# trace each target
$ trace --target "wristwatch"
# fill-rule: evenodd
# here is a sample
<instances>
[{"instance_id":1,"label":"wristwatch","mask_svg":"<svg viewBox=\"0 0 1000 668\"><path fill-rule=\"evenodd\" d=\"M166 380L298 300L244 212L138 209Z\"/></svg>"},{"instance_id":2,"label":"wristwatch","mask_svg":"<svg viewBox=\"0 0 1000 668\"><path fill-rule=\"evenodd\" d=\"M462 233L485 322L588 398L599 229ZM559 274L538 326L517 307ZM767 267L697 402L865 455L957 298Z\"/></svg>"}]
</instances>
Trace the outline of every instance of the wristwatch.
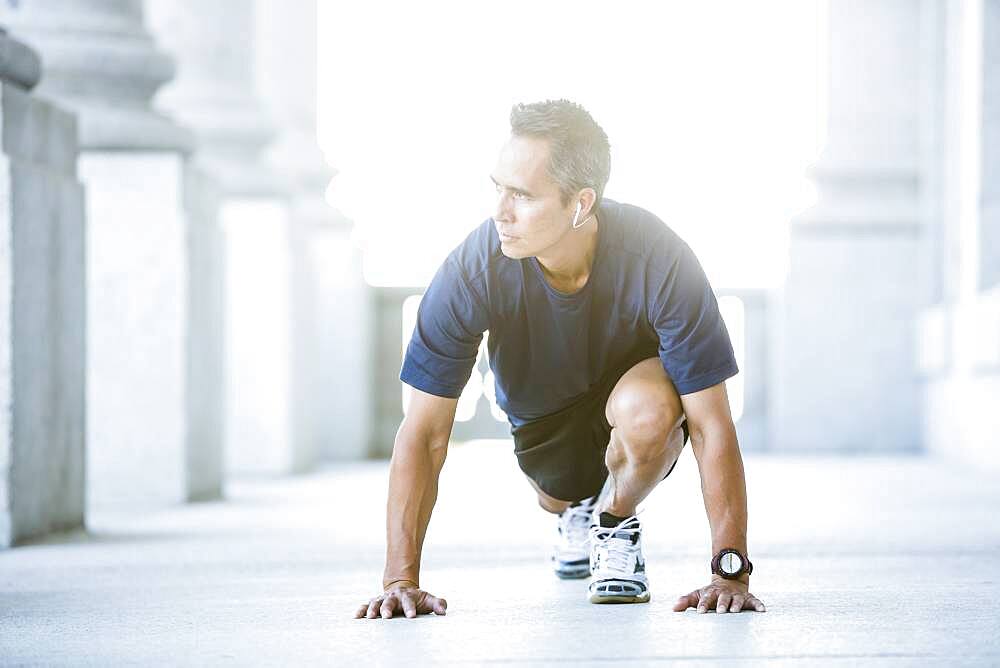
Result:
<instances>
[{"instance_id":1,"label":"wristwatch","mask_svg":"<svg viewBox=\"0 0 1000 668\"><path fill-rule=\"evenodd\" d=\"M736 549L727 548L720 551L712 560L712 572L726 579L737 579L744 574L749 575L752 573L753 565L748 558Z\"/></svg>"}]
</instances>

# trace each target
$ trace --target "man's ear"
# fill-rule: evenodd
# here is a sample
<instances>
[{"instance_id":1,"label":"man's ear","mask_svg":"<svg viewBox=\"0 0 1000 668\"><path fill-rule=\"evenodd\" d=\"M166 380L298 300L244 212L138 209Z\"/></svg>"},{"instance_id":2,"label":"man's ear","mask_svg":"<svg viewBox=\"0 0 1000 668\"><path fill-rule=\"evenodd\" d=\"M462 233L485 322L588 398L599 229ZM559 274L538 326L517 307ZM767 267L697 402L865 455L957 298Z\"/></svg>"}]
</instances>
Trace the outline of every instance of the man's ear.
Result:
<instances>
[{"instance_id":1,"label":"man's ear","mask_svg":"<svg viewBox=\"0 0 1000 668\"><path fill-rule=\"evenodd\" d=\"M581 204L580 219L584 220L589 216L595 213L594 206L596 199L596 191L592 188L584 188L578 193L577 202Z\"/></svg>"}]
</instances>

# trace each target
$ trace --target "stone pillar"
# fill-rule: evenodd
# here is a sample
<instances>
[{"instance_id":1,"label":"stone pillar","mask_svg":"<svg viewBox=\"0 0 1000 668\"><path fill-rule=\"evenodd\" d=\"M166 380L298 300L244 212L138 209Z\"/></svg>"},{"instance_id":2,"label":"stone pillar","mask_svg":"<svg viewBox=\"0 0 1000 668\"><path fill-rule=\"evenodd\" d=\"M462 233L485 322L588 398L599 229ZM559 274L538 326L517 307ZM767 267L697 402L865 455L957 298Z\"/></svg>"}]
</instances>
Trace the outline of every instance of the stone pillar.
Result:
<instances>
[{"instance_id":1,"label":"stone pillar","mask_svg":"<svg viewBox=\"0 0 1000 668\"><path fill-rule=\"evenodd\" d=\"M316 235L312 248L315 264L318 268L318 303L317 330L319 334L320 379L321 393L316 395L314 403L319 419L318 429L322 437L324 458L338 460L364 459L374 454L376 402L376 360L374 350L379 338L375 328L375 291L363 280L361 255L344 226L333 226ZM385 387L398 388L398 366L396 374ZM388 392L389 397L398 396L397 392Z\"/></svg>"},{"instance_id":2,"label":"stone pillar","mask_svg":"<svg viewBox=\"0 0 1000 668\"><path fill-rule=\"evenodd\" d=\"M45 69L38 93L77 112L81 153L77 167L87 190L87 442L88 502L92 505L154 506L181 502L189 497L186 446L189 417L186 410L187 272L187 222L182 200L182 178L185 153L193 147L190 133L150 108L150 97L175 72L171 59L157 49L144 27L142 0L26 0L10 4L5 16L12 30L40 51Z\"/></svg>"},{"instance_id":3,"label":"stone pillar","mask_svg":"<svg viewBox=\"0 0 1000 668\"><path fill-rule=\"evenodd\" d=\"M294 178L268 165L263 151L276 137L275 123L259 99L256 76L256 31L254 3L243 0L219 0L211 3L171 0L149 0L147 7L155 34L178 59L180 76L158 96L157 103L193 129L200 145L193 159L200 170L214 181L220 198L218 219L225 239L224 416L224 468L231 473L288 473L296 467L293 394L291 273L294 263L292 255L290 195Z\"/></svg>"},{"instance_id":4,"label":"stone pillar","mask_svg":"<svg viewBox=\"0 0 1000 668\"><path fill-rule=\"evenodd\" d=\"M29 92L40 76L39 60L34 50L0 30L0 549L43 533L82 526L85 515L85 383L84 194L76 175L77 131L75 116Z\"/></svg>"},{"instance_id":5,"label":"stone pillar","mask_svg":"<svg viewBox=\"0 0 1000 668\"><path fill-rule=\"evenodd\" d=\"M840 0L828 3L829 74L828 143L813 171L819 194L817 205L791 223L790 269L774 323L774 406L771 434L773 449L827 451L901 451L919 448L918 389L912 366L914 347L913 323L918 306L928 301L920 282L924 222L919 206L920 110L920 4L905 0Z\"/></svg>"},{"instance_id":6,"label":"stone pillar","mask_svg":"<svg viewBox=\"0 0 1000 668\"><path fill-rule=\"evenodd\" d=\"M936 93L940 103L933 119L934 134L940 138L932 158L941 168L933 171L928 181L939 204L941 232L935 256L940 268L936 303L922 312L917 328L918 336L917 367L923 379L923 437L929 452L982 469L1000 473L1000 451L997 446L1000 429L1000 367L1000 244L998 212L1000 208L1000 42L1000 0L973 0L934 6L941 70Z\"/></svg>"},{"instance_id":7,"label":"stone pillar","mask_svg":"<svg viewBox=\"0 0 1000 668\"><path fill-rule=\"evenodd\" d=\"M360 252L351 242L352 223L328 205L324 195L334 173L317 145L317 0L302 0L291 4L277 0L257 0L257 78L262 100L277 124L278 136L266 151L270 162L291 180L293 329L292 418L296 470L308 470L322 457L354 458L366 455L370 441L372 376L370 322L373 316L373 295L362 276Z\"/></svg>"},{"instance_id":8,"label":"stone pillar","mask_svg":"<svg viewBox=\"0 0 1000 668\"><path fill-rule=\"evenodd\" d=\"M1000 287L1000 0L984 0L982 12L982 68L982 123L982 181L983 187L979 234L979 289L983 291Z\"/></svg>"},{"instance_id":9,"label":"stone pillar","mask_svg":"<svg viewBox=\"0 0 1000 668\"><path fill-rule=\"evenodd\" d=\"M225 393L225 239L220 223L221 196L218 184L195 159L188 161L185 169L183 190L186 210L189 218L188 233L188 304L190 316L188 341L187 410L189 418L187 442L189 500L198 501L222 498L224 476Z\"/></svg>"}]
</instances>

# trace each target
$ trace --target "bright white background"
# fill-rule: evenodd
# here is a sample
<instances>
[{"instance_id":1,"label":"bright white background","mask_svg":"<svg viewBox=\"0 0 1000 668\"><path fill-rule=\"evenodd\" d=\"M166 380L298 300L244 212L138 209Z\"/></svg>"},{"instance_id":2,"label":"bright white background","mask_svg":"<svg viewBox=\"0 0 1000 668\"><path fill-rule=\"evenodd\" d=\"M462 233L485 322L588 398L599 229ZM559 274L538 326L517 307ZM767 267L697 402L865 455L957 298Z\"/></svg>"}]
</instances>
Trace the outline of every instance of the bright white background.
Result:
<instances>
[{"instance_id":1,"label":"bright white background","mask_svg":"<svg viewBox=\"0 0 1000 668\"><path fill-rule=\"evenodd\" d=\"M662 3L536 2L513 1L497 5L437 1L402 3L379 0L360 3L320 3L319 134L330 163L340 171L329 190L330 201L356 223L356 241L365 248L365 277L372 285L425 285L447 252L492 213L493 191L488 176L509 129L508 112L514 102L566 97L584 105L608 133L612 147L612 172L606 195L653 210L693 246L716 289L780 285L787 264L786 231L789 218L810 204L814 196L803 172L816 156L822 141L820 82L824 76L819 7L811 1Z\"/></svg>"}]
</instances>

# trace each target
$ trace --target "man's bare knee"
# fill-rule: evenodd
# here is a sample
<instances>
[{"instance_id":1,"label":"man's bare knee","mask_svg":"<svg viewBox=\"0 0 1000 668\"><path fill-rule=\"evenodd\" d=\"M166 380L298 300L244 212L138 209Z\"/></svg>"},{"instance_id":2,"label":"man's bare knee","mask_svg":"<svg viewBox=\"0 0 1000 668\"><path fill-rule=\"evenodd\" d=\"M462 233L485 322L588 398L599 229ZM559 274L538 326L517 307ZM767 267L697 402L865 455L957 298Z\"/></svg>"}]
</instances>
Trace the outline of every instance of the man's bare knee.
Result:
<instances>
[{"instance_id":1,"label":"man's bare knee","mask_svg":"<svg viewBox=\"0 0 1000 668\"><path fill-rule=\"evenodd\" d=\"M605 407L606 417L610 425L628 433L629 437L644 440L668 435L677 424L683 410L680 398L674 386L657 358L650 358L636 364L619 379L609 396Z\"/></svg>"},{"instance_id":2,"label":"man's bare knee","mask_svg":"<svg viewBox=\"0 0 1000 668\"><path fill-rule=\"evenodd\" d=\"M683 449L685 441L682 425L684 419L683 415L674 421L671 428L657 435L653 440L628 442L622 436L620 430L616 428L612 430L612 436L605 454L605 463L609 471L614 472L627 465L642 468L655 464L661 465L666 471L677 461Z\"/></svg>"},{"instance_id":3,"label":"man's bare knee","mask_svg":"<svg viewBox=\"0 0 1000 668\"><path fill-rule=\"evenodd\" d=\"M684 418L672 405L651 401L644 405L633 404L631 412L619 411L616 416L618 423L613 429L616 451L612 456L618 459L625 458L640 467L659 460L669 451L675 449L679 450L675 443L681 431L681 424Z\"/></svg>"},{"instance_id":4,"label":"man's bare knee","mask_svg":"<svg viewBox=\"0 0 1000 668\"><path fill-rule=\"evenodd\" d=\"M543 491L531 477L526 477L536 493L540 507L548 512L555 514L559 514L566 510L571 505L571 501L556 499Z\"/></svg>"}]
</instances>

